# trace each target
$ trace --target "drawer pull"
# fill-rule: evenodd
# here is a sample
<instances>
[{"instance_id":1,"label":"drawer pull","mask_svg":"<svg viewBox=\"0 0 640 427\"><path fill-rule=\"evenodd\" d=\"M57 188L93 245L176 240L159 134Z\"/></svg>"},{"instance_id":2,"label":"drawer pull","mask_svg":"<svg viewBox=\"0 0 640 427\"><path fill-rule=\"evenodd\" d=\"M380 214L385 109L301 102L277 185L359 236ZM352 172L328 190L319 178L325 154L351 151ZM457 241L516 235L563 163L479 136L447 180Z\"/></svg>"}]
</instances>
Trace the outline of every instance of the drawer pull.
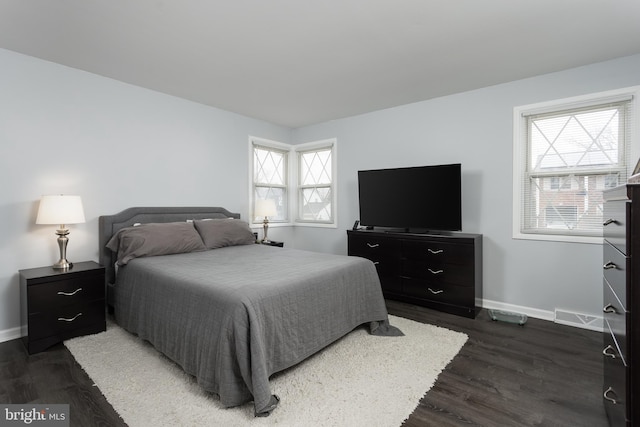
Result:
<instances>
[{"instance_id":1,"label":"drawer pull","mask_svg":"<svg viewBox=\"0 0 640 427\"><path fill-rule=\"evenodd\" d=\"M70 318L63 318L61 317L57 319L59 321L72 322L78 318L78 317L82 315L82 313L78 313L78 314L74 316L75 317L68 319Z\"/></svg>"},{"instance_id":2,"label":"drawer pull","mask_svg":"<svg viewBox=\"0 0 640 427\"><path fill-rule=\"evenodd\" d=\"M617 223L619 222L613 219L607 219L607 220L603 222L603 226L605 226L609 225L613 223L614 223L618 224Z\"/></svg>"},{"instance_id":3,"label":"drawer pull","mask_svg":"<svg viewBox=\"0 0 640 427\"><path fill-rule=\"evenodd\" d=\"M614 352L613 351L613 347L610 345L609 345L603 350L602 354L605 356L610 357L613 359L617 358L616 357ZM612 352L609 352L610 351Z\"/></svg>"},{"instance_id":4,"label":"drawer pull","mask_svg":"<svg viewBox=\"0 0 640 427\"><path fill-rule=\"evenodd\" d=\"M604 270L613 269L617 268L617 265L611 261L609 261L603 265Z\"/></svg>"},{"instance_id":5,"label":"drawer pull","mask_svg":"<svg viewBox=\"0 0 640 427\"><path fill-rule=\"evenodd\" d=\"M615 396L615 394L614 390L610 387L608 387L606 391L603 394L604 399L605 399L613 403L614 405L618 403L617 402L615 399L608 396L609 393L613 393Z\"/></svg>"},{"instance_id":6,"label":"drawer pull","mask_svg":"<svg viewBox=\"0 0 640 427\"><path fill-rule=\"evenodd\" d=\"M429 252L432 254L439 254L443 252L445 252L441 249L437 250L433 250L429 248L428 251Z\"/></svg>"},{"instance_id":7,"label":"drawer pull","mask_svg":"<svg viewBox=\"0 0 640 427\"><path fill-rule=\"evenodd\" d=\"M79 288L74 291L70 293L68 293L61 291L57 292L58 295L68 296L72 296L81 291L82 291L82 288Z\"/></svg>"},{"instance_id":8,"label":"drawer pull","mask_svg":"<svg viewBox=\"0 0 640 427\"><path fill-rule=\"evenodd\" d=\"M445 271L441 269L439 270L433 270L429 268L428 267L428 271L433 274L436 275L436 274L440 274L444 272Z\"/></svg>"},{"instance_id":9,"label":"drawer pull","mask_svg":"<svg viewBox=\"0 0 640 427\"><path fill-rule=\"evenodd\" d=\"M611 304L610 303L603 307L603 312L606 313L615 313L617 314L618 312L615 307Z\"/></svg>"},{"instance_id":10,"label":"drawer pull","mask_svg":"<svg viewBox=\"0 0 640 427\"><path fill-rule=\"evenodd\" d=\"M441 293L445 291L441 289L442 290L434 290L429 287L428 289L432 294L436 295Z\"/></svg>"},{"instance_id":11,"label":"drawer pull","mask_svg":"<svg viewBox=\"0 0 640 427\"><path fill-rule=\"evenodd\" d=\"M375 244L367 243L367 246L370 248L375 248L380 246L379 244Z\"/></svg>"}]
</instances>

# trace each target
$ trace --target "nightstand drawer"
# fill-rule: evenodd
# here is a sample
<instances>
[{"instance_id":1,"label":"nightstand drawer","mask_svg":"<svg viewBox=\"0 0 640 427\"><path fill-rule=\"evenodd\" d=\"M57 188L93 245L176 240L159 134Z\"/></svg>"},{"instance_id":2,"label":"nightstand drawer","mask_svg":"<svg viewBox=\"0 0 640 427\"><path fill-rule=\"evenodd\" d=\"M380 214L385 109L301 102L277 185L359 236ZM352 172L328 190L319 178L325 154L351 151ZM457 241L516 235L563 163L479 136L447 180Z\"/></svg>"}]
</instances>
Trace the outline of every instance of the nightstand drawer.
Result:
<instances>
[{"instance_id":1,"label":"nightstand drawer","mask_svg":"<svg viewBox=\"0 0 640 427\"><path fill-rule=\"evenodd\" d=\"M26 326L27 335L22 338L29 354L40 352L64 340L78 336L100 332L106 330L104 267L93 261L77 262L68 270L53 269L51 266L20 270L21 325Z\"/></svg>"},{"instance_id":2,"label":"nightstand drawer","mask_svg":"<svg viewBox=\"0 0 640 427\"><path fill-rule=\"evenodd\" d=\"M29 316L29 339L35 340L41 338L49 336L66 334L71 331L97 324L105 325L105 303L104 299L100 299L87 304L81 304L69 305L37 314L33 314Z\"/></svg>"},{"instance_id":3,"label":"nightstand drawer","mask_svg":"<svg viewBox=\"0 0 640 427\"><path fill-rule=\"evenodd\" d=\"M99 274L92 278L77 278L30 286L28 288L29 310L29 314L52 311L52 307L60 307L80 303L87 303L94 300L104 298L104 290L103 275Z\"/></svg>"}]
</instances>

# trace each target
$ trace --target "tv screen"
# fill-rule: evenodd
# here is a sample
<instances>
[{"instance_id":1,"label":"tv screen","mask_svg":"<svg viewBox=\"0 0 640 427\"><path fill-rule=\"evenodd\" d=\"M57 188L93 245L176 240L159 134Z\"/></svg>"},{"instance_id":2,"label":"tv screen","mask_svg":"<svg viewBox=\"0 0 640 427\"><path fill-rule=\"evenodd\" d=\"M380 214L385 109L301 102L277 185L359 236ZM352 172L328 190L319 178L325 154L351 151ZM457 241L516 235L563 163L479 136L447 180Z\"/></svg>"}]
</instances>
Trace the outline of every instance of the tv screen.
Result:
<instances>
[{"instance_id":1,"label":"tv screen","mask_svg":"<svg viewBox=\"0 0 640 427\"><path fill-rule=\"evenodd\" d=\"M360 223L365 226L391 227L395 228L456 231L462 230L461 187L461 164L442 165L358 171Z\"/></svg>"}]
</instances>

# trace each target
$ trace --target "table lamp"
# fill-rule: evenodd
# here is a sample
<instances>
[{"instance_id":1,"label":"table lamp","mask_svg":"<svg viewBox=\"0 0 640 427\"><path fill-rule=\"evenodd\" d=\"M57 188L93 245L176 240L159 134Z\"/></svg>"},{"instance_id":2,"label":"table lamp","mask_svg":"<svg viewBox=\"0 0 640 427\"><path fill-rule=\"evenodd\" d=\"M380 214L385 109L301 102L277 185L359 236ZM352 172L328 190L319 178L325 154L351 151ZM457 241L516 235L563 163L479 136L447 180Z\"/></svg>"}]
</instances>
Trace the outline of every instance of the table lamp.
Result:
<instances>
[{"instance_id":1,"label":"table lamp","mask_svg":"<svg viewBox=\"0 0 640 427\"><path fill-rule=\"evenodd\" d=\"M255 216L259 216L264 217L263 226L264 232L264 236L262 242L267 243L269 242L267 235L268 229L268 216L275 216L277 213L275 201L271 199L257 199L255 206Z\"/></svg>"},{"instance_id":2,"label":"table lamp","mask_svg":"<svg viewBox=\"0 0 640 427\"><path fill-rule=\"evenodd\" d=\"M51 267L58 269L64 270L72 268L73 265L66 258L66 249L68 242L69 229L65 226L69 224L85 223L85 218L81 198L80 196L68 195L48 195L42 197L39 206L36 222L36 224L55 224L60 226L56 231L58 244L60 253L60 260Z\"/></svg>"}]
</instances>

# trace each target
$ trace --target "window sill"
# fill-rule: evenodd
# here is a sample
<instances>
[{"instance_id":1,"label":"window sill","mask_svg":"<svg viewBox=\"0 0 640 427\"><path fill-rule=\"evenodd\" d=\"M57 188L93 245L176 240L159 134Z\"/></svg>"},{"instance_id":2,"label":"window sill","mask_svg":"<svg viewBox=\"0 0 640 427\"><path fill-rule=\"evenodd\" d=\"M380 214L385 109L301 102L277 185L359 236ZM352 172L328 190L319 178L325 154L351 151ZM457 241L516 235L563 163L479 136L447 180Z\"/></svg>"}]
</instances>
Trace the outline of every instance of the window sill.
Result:
<instances>
[{"instance_id":1,"label":"window sill","mask_svg":"<svg viewBox=\"0 0 640 427\"><path fill-rule=\"evenodd\" d=\"M513 233L513 239L522 240L528 240L547 241L571 243L590 244L597 244L601 245L603 242L603 237L595 236L580 236L558 235L550 234L518 233Z\"/></svg>"}]
</instances>

